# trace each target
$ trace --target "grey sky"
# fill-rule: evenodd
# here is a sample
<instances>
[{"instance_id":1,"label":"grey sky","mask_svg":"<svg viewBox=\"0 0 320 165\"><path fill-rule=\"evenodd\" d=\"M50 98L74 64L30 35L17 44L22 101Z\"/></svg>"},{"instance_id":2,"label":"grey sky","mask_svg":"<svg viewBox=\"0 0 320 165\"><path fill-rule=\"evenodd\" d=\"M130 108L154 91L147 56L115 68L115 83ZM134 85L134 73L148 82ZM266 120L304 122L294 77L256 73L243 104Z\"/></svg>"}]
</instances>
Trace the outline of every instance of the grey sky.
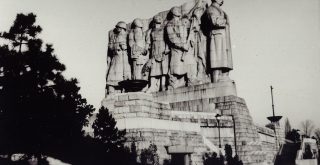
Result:
<instances>
[{"instance_id":1,"label":"grey sky","mask_svg":"<svg viewBox=\"0 0 320 165\"><path fill-rule=\"evenodd\" d=\"M234 69L231 73L231 78L236 81L239 96L245 99L255 122L261 124L267 124L266 116L272 115L269 85L273 85L275 89L274 94L276 114L288 117L293 125L297 127L301 120L311 119L320 127L320 44L320 0L240 0L225 0L224 9L229 15L231 22L231 33L233 49ZM128 22L132 21L135 17L149 18L161 11L170 9L173 5L180 5L189 0L76 0L0 0L0 31L8 30L15 18L16 14L20 12L24 13L33 12L37 15L37 24L42 25L43 31L40 37L46 42L52 43L59 58L67 67L66 76L79 78L82 95L87 98L89 102L99 108L100 102L104 96L106 61L107 39L107 31L113 28L116 23L121 20Z\"/></svg>"}]
</instances>

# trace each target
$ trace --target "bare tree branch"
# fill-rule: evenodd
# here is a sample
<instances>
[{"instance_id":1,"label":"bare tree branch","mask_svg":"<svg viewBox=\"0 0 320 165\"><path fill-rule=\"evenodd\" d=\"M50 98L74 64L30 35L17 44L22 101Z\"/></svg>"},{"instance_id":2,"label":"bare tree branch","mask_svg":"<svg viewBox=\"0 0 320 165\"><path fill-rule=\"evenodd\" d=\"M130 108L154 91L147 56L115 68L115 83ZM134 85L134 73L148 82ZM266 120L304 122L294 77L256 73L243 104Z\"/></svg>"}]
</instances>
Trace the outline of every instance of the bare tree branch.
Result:
<instances>
[{"instance_id":1,"label":"bare tree branch","mask_svg":"<svg viewBox=\"0 0 320 165\"><path fill-rule=\"evenodd\" d=\"M313 122L310 120L306 120L302 122L301 123L301 129L303 133L307 136L311 137L312 134L315 126Z\"/></svg>"}]
</instances>

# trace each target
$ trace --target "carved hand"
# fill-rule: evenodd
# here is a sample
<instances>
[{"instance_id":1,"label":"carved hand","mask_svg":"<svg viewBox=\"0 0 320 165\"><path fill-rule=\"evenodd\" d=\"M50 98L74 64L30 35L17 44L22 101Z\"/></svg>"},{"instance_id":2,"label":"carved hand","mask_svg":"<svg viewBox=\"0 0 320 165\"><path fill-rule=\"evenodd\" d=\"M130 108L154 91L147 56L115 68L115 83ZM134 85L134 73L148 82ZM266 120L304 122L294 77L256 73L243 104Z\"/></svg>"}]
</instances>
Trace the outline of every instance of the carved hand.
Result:
<instances>
[{"instance_id":1,"label":"carved hand","mask_svg":"<svg viewBox=\"0 0 320 165\"><path fill-rule=\"evenodd\" d=\"M121 44L120 46L122 50L127 50L127 45L125 44Z\"/></svg>"},{"instance_id":2,"label":"carved hand","mask_svg":"<svg viewBox=\"0 0 320 165\"><path fill-rule=\"evenodd\" d=\"M216 21L217 25L221 27L225 27L226 25L226 19L225 19L222 17L218 17Z\"/></svg>"}]
</instances>

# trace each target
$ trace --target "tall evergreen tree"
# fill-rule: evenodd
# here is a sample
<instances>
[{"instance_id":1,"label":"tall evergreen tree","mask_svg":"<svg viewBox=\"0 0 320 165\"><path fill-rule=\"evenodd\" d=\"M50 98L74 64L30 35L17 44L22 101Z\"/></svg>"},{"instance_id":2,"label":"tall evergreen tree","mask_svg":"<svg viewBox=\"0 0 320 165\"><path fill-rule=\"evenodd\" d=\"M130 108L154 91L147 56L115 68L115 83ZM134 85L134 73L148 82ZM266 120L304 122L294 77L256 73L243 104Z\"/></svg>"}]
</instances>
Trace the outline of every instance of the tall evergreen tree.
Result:
<instances>
[{"instance_id":1,"label":"tall evergreen tree","mask_svg":"<svg viewBox=\"0 0 320 165\"><path fill-rule=\"evenodd\" d=\"M287 133L285 138L292 141L296 143L301 141L299 131L298 129L293 129Z\"/></svg>"},{"instance_id":2,"label":"tall evergreen tree","mask_svg":"<svg viewBox=\"0 0 320 165\"><path fill-rule=\"evenodd\" d=\"M289 134L287 133L291 131L291 125L288 118L286 118L285 123L285 135Z\"/></svg>"},{"instance_id":3,"label":"tall evergreen tree","mask_svg":"<svg viewBox=\"0 0 320 165\"><path fill-rule=\"evenodd\" d=\"M36 17L33 13L27 15L18 14L12 26L8 32L1 32L1 38L7 40L6 44L0 46L0 136L0 152L7 154L22 153L40 158L43 155L62 152L64 148L70 147L71 142L79 140L84 135L83 126L88 125L88 118L94 110L93 106L88 104L86 100L79 93L79 88L76 79L66 80L61 73L65 70L65 66L59 62L51 45L44 45L41 39L36 37L42 30L40 26L35 25Z\"/></svg>"},{"instance_id":4,"label":"tall evergreen tree","mask_svg":"<svg viewBox=\"0 0 320 165\"><path fill-rule=\"evenodd\" d=\"M123 144L126 140L125 136L126 130L119 130L116 126L116 122L112 115L107 108L101 107L92 126L94 133L94 138L95 144L100 145L95 148L95 155L100 155L94 159L94 164L104 165L105 164L129 165L135 165L135 156L134 152L130 152L130 149Z\"/></svg>"},{"instance_id":5,"label":"tall evergreen tree","mask_svg":"<svg viewBox=\"0 0 320 165\"><path fill-rule=\"evenodd\" d=\"M36 16L32 13L27 14L29 15L19 14L17 14L16 20L15 20L13 25L10 29L9 32L3 32L2 37L11 41L11 46L14 48L18 47L18 50L21 54L22 46L22 45L26 45L30 42L28 41L35 39L38 33L39 34L42 30L41 26L35 25L36 20Z\"/></svg>"},{"instance_id":6,"label":"tall evergreen tree","mask_svg":"<svg viewBox=\"0 0 320 165\"><path fill-rule=\"evenodd\" d=\"M141 165L159 165L159 156L157 152L157 146L154 144L150 144L148 148L147 149L143 149L141 152Z\"/></svg>"},{"instance_id":7,"label":"tall evergreen tree","mask_svg":"<svg viewBox=\"0 0 320 165\"><path fill-rule=\"evenodd\" d=\"M94 130L94 138L100 141L104 144L106 149L110 150L114 150L120 148L122 148L125 141L125 130L118 130L115 119L112 116L112 114L110 114L108 109L102 106L99 110L99 112L96 117L96 119L93 124L92 127Z\"/></svg>"}]
</instances>

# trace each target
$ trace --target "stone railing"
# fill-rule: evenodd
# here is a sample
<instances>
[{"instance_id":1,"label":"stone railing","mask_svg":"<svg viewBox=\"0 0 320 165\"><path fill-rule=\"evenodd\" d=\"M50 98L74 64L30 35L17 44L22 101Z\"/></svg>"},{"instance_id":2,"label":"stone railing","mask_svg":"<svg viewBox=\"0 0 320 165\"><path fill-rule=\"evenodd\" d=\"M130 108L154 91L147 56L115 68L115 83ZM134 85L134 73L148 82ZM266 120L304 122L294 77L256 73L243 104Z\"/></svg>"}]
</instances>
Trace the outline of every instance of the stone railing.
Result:
<instances>
[{"instance_id":1,"label":"stone railing","mask_svg":"<svg viewBox=\"0 0 320 165\"><path fill-rule=\"evenodd\" d=\"M318 165L317 158L319 153L318 152L316 141L316 140L308 138L304 138L302 141L300 149L298 150L295 162L296 162L296 165ZM306 146L306 144L310 145L310 148L313 155L312 159L304 159L303 156Z\"/></svg>"},{"instance_id":2,"label":"stone railing","mask_svg":"<svg viewBox=\"0 0 320 165\"><path fill-rule=\"evenodd\" d=\"M257 125L255 125L258 132L258 133L268 135L266 136L274 137L274 131L271 129L266 127L260 126L256 124Z\"/></svg>"}]
</instances>

